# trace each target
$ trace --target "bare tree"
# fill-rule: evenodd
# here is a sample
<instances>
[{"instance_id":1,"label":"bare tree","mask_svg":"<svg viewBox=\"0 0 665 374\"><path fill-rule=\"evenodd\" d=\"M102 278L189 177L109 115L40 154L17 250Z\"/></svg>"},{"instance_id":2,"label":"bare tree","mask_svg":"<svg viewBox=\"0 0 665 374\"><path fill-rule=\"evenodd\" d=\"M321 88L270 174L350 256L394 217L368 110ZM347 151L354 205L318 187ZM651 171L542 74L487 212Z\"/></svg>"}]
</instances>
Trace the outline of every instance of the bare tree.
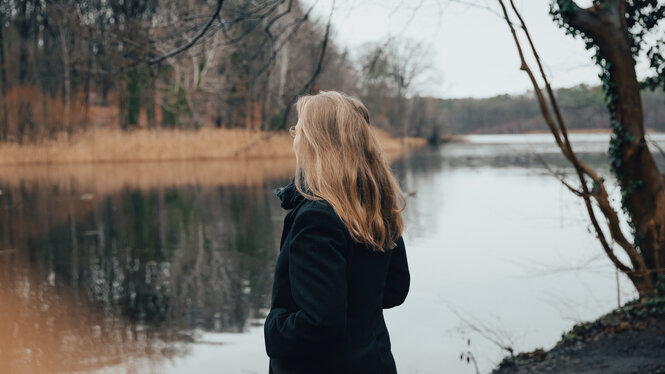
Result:
<instances>
[{"instance_id":1,"label":"bare tree","mask_svg":"<svg viewBox=\"0 0 665 374\"><path fill-rule=\"evenodd\" d=\"M530 50L537 63L540 77L544 83L546 94L542 90L534 73L527 63L522 46L503 0L498 0L517 47L521 62L521 69L527 73L533 85L543 117L563 154L574 167L581 187L575 188L562 179L563 184L583 199L592 224L604 251L616 268L628 276L641 296L646 297L655 290L663 280L665 273L665 179L658 169L646 144L640 93L635 68L635 51L641 48L644 41L642 32L647 31L665 17L665 6L656 6L648 11L635 6L642 1L610 0L598 0L589 8L581 8L571 0L557 0L553 13L560 17L563 26L572 34L583 33L588 46L597 48L597 61L603 69L602 76L611 117L613 134L610 146L611 165L622 190L622 206L630 218L628 223L634 230L632 243L623 232L620 218L610 202L603 178L577 157L568 138L567 128L536 49L524 21L512 0L510 5L528 42ZM615 254L613 244L617 244L630 259L628 265ZM604 216L606 225L604 230L596 217L593 202ZM640 22L646 23L639 31L631 27ZM661 77L665 76L662 69L656 72ZM610 241L606 235L605 230L609 233Z\"/></svg>"},{"instance_id":2,"label":"bare tree","mask_svg":"<svg viewBox=\"0 0 665 374\"><path fill-rule=\"evenodd\" d=\"M382 43L369 46L368 52L361 57L364 80L364 95L376 97L384 96L386 90L390 93L391 109L390 118L394 126L400 129L400 136L407 136L409 127L406 115L406 108L407 98L415 93L419 87L418 80L426 75L432 68L432 57L430 47L421 42L405 39L394 39L390 38Z\"/></svg>"}]
</instances>

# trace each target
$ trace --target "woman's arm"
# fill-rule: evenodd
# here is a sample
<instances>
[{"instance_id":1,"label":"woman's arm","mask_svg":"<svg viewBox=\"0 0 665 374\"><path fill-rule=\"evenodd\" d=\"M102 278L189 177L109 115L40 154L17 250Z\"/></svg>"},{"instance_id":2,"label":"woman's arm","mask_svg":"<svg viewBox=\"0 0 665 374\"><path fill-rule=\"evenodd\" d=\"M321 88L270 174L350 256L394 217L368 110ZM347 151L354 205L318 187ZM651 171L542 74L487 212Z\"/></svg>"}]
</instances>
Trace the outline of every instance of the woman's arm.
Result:
<instances>
[{"instance_id":1,"label":"woman's arm","mask_svg":"<svg viewBox=\"0 0 665 374\"><path fill-rule=\"evenodd\" d=\"M392 250L389 269L384 289L383 304L383 308L391 308L399 305L403 303L408 293L410 284L410 276L404 243L401 236L397 241L397 246Z\"/></svg>"},{"instance_id":2,"label":"woman's arm","mask_svg":"<svg viewBox=\"0 0 665 374\"><path fill-rule=\"evenodd\" d=\"M346 327L347 298L345 244L345 236L341 221L333 210L323 205L314 205L303 209L294 219L291 230L291 239L287 241L289 255L288 259L289 275L292 297L300 310L294 311L278 308L271 310L265 322L265 336L267 352L270 357L302 357L307 354L323 350L328 343L343 335Z\"/></svg>"}]
</instances>

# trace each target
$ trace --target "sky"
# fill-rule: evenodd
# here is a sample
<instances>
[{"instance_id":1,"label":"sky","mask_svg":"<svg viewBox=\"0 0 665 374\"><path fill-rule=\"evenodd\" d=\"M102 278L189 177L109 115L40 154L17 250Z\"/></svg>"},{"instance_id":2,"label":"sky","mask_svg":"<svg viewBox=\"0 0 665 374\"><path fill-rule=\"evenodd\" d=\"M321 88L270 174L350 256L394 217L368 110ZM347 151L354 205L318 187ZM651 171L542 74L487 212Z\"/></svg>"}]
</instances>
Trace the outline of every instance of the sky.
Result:
<instances>
[{"instance_id":1,"label":"sky","mask_svg":"<svg viewBox=\"0 0 665 374\"><path fill-rule=\"evenodd\" d=\"M516 48L508 27L500 15L500 9L496 0L337 0L333 17L334 39L338 45L348 48L351 53L359 50L364 43L382 41L389 36L406 38L423 43L431 48L432 64L436 69L422 73L428 77L417 87L419 94L444 98L477 97L489 97L501 94L521 94L532 88L525 72L519 70L520 63ZM585 50L583 41L567 35L557 27L549 14L549 0L516 0L516 5L521 12L548 73L548 77L553 87L569 87L579 84L599 85L598 69L591 60L592 52ZM321 22L326 22L333 0L303 0L305 6L316 3L313 13ZM592 0L577 0L578 5L583 6ZM642 68L638 64L638 75Z\"/></svg>"}]
</instances>

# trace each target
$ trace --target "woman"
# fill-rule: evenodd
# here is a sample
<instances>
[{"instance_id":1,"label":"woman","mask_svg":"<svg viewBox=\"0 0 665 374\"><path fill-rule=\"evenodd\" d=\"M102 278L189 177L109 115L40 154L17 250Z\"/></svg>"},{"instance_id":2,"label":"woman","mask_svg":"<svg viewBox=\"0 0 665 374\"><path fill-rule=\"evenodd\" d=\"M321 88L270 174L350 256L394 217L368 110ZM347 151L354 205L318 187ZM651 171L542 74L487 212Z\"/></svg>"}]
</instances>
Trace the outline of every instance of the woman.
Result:
<instances>
[{"instance_id":1,"label":"woman","mask_svg":"<svg viewBox=\"0 0 665 374\"><path fill-rule=\"evenodd\" d=\"M317 95L301 97L296 104L299 118L297 125L291 129L297 165L295 178L292 184L278 191L282 207L291 210L285 217L279 256L276 265L270 312L265 321L265 338L271 373L364 373L397 373L382 310L399 305L406 299L410 280L402 234L403 224L401 214L404 197L389 169L386 158L370 126L368 110L360 101L337 92L322 92Z\"/></svg>"}]
</instances>

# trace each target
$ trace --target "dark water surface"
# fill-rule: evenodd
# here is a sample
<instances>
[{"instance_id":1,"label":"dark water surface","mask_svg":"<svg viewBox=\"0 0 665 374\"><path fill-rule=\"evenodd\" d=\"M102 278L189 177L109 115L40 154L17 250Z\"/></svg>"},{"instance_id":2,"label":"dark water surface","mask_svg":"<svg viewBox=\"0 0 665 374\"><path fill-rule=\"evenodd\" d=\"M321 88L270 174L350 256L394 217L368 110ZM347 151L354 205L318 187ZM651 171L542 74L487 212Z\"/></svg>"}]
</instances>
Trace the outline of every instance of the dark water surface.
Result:
<instances>
[{"instance_id":1,"label":"dark water surface","mask_svg":"<svg viewBox=\"0 0 665 374\"><path fill-rule=\"evenodd\" d=\"M0 168L0 373L84 372L267 373L261 324L269 305L273 266L277 255L283 216L273 189L289 182L293 160L262 162L172 164L108 165L93 168ZM474 372L459 360L459 353L472 349L484 371L490 369L503 354L482 335L495 335L521 350L550 345L577 320L593 318L617 305L615 273L590 234L581 202L569 194L541 163L563 173L569 170L547 136L524 136L475 136L468 143L418 151L394 162L395 172L408 195L406 240L413 276L412 291L404 306L385 312L398 365L402 373ZM579 134L574 141L583 158L609 176L606 159L607 136ZM620 279L620 293L624 300L635 294L624 279ZM656 142L665 143L665 136L652 135ZM466 339L472 337L473 345L467 348Z\"/></svg>"},{"instance_id":2,"label":"dark water surface","mask_svg":"<svg viewBox=\"0 0 665 374\"><path fill-rule=\"evenodd\" d=\"M273 197L274 187L287 182L288 177L247 186L194 186L138 188L127 187L102 195L82 187L61 188L42 183L4 183L0 200L0 294L3 301L0 307L0 364L12 371L71 371L88 370L145 356L158 361L187 353L169 343L195 341L194 331L241 333L265 314L272 282L272 266L278 250L279 231L283 212Z\"/></svg>"}]
</instances>

